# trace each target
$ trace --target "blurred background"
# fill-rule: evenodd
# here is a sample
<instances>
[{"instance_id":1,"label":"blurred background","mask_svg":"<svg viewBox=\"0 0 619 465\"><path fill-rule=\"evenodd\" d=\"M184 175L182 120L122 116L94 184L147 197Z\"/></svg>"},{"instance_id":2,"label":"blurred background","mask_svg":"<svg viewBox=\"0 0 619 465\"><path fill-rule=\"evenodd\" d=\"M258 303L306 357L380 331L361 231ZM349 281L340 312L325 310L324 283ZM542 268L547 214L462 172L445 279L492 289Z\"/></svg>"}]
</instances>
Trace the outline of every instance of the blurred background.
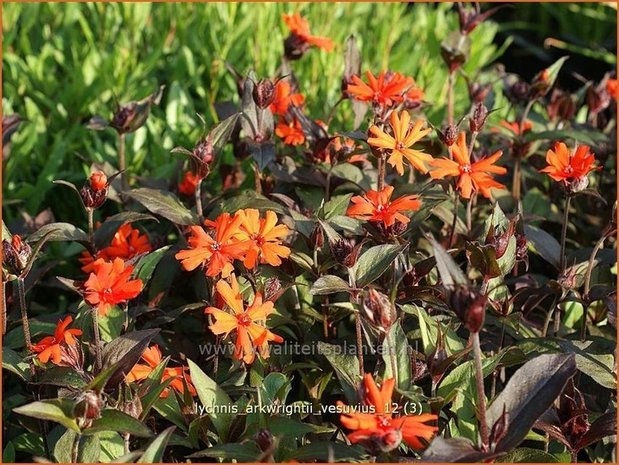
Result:
<instances>
[{"instance_id":1,"label":"blurred background","mask_svg":"<svg viewBox=\"0 0 619 465\"><path fill-rule=\"evenodd\" d=\"M414 77L431 104L425 111L430 122L440 125L445 112L447 70L440 56L440 42L459 26L455 4L370 3L262 4L209 3L205 4L91 3L37 4L3 4L3 116L17 113L24 118L3 161L3 217L16 233L23 225L24 213L33 216L49 208L57 221L71 221L80 205L73 191L51 183L55 178L82 184L92 162L116 162L116 137L113 131L94 132L83 124L94 114L110 118L116 103L147 97L160 83L166 86L162 101L144 127L127 137L129 168L132 173L161 179L173 176L179 159L169 153L174 146L193 146L203 129L198 113L210 124L216 121L215 102L238 101L235 78L226 67L227 62L243 74L254 68L259 77L275 75L280 63L287 31L280 14L299 11L308 18L314 34L332 38L336 45L331 53L314 50L292 65L306 99L309 115L322 120L340 96L346 37L356 35L362 54L362 69L377 72L388 68ZM463 71L472 78L494 83L492 101L502 114L508 111L495 63L528 79L561 56L570 55L558 80L561 87L575 90L587 80L597 80L616 67L616 5L588 3L518 4L506 4L473 31L471 53ZM458 79L456 91L456 115L463 115L470 106L465 80ZM334 130L346 129L353 115L346 102L331 125ZM485 4L482 11L497 5Z\"/></svg>"}]
</instances>

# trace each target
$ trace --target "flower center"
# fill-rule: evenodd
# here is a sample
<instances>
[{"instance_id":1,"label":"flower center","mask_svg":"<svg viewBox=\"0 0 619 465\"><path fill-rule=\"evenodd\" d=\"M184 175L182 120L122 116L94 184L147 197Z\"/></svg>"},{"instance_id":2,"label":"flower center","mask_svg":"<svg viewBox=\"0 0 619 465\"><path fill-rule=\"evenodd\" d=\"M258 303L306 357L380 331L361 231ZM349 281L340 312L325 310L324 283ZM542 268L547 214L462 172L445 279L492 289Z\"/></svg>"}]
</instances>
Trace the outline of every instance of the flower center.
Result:
<instances>
[{"instance_id":1,"label":"flower center","mask_svg":"<svg viewBox=\"0 0 619 465\"><path fill-rule=\"evenodd\" d=\"M391 427L391 421L389 418L380 416L377 421L378 428L379 427L385 429L387 429Z\"/></svg>"},{"instance_id":2,"label":"flower center","mask_svg":"<svg viewBox=\"0 0 619 465\"><path fill-rule=\"evenodd\" d=\"M397 141L395 147L396 150L401 150L405 148L403 142L399 141Z\"/></svg>"},{"instance_id":3,"label":"flower center","mask_svg":"<svg viewBox=\"0 0 619 465\"><path fill-rule=\"evenodd\" d=\"M251 235L251 239L257 244L255 245L262 246L264 243L264 239L260 234L256 233L255 233Z\"/></svg>"},{"instance_id":4,"label":"flower center","mask_svg":"<svg viewBox=\"0 0 619 465\"><path fill-rule=\"evenodd\" d=\"M470 164L463 164L465 165L460 165L459 169L461 174L466 173L468 173L467 174L472 172L472 169Z\"/></svg>"},{"instance_id":5,"label":"flower center","mask_svg":"<svg viewBox=\"0 0 619 465\"><path fill-rule=\"evenodd\" d=\"M376 206L376 212L378 213L382 213L387 210L388 206L386 205L380 204Z\"/></svg>"},{"instance_id":6,"label":"flower center","mask_svg":"<svg viewBox=\"0 0 619 465\"><path fill-rule=\"evenodd\" d=\"M106 295L110 295L112 294L112 290L111 288L107 288L103 290L103 294Z\"/></svg>"},{"instance_id":7,"label":"flower center","mask_svg":"<svg viewBox=\"0 0 619 465\"><path fill-rule=\"evenodd\" d=\"M220 250L221 247L219 243L218 242L214 242L210 247L212 252L216 252L216 251Z\"/></svg>"},{"instance_id":8,"label":"flower center","mask_svg":"<svg viewBox=\"0 0 619 465\"><path fill-rule=\"evenodd\" d=\"M569 175L573 174L574 169L573 168L570 164L563 169L564 174Z\"/></svg>"},{"instance_id":9,"label":"flower center","mask_svg":"<svg viewBox=\"0 0 619 465\"><path fill-rule=\"evenodd\" d=\"M237 315L237 320L239 325L244 326L246 327L250 325L252 321L248 314L246 313L242 313L244 314Z\"/></svg>"}]
</instances>

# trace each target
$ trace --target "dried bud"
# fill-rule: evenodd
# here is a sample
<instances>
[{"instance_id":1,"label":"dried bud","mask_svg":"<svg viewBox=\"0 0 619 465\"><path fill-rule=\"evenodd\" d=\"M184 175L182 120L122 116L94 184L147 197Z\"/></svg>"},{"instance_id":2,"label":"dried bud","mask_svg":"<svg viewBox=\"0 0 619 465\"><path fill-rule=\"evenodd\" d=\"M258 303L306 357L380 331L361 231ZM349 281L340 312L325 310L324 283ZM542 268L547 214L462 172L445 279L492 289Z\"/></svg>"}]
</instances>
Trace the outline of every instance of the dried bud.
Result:
<instances>
[{"instance_id":1,"label":"dried bud","mask_svg":"<svg viewBox=\"0 0 619 465\"><path fill-rule=\"evenodd\" d=\"M74 414L80 421L80 426L85 429L91 425L92 421L100 417L101 410L103 407L103 402L100 396L94 391L88 390L79 394L77 398L74 410Z\"/></svg>"},{"instance_id":2,"label":"dried bud","mask_svg":"<svg viewBox=\"0 0 619 465\"><path fill-rule=\"evenodd\" d=\"M475 106L472 117L469 121L470 129L473 132L480 132L483 128L485 124L486 120L488 116L488 110L483 103L479 103Z\"/></svg>"},{"instance_id":3,"label":"dried bud","mask_svg":"<svg viewBox=\"0 0 619 465\"><path fill-rule=\"evenodd\" d=\"M433 381L434 385L438 384L444 375L447 368L446 364L444 363L448 356L444 346L444 339L439 327L437 342L434 350L428 355L426 360L428 369Z\"/></svg>"},{"instance_id":4,"label":"dried bud","mask_svg":"<svg viewBox=\"0 0 619 465\"><path fill-rule=\"evenodd\" d=\"M392 429L381 435L376 435L376 442L380 450L385 453L392 451L399 447L402 440L402 433L400 429Z\"/></svg>"},{"instance_id":5,"label":"dried bud","mask_svg":"<svg viewBox=\"0 0 619 465\"><path fill-rule=\"evenodd\" d=\"M31 258L32 250L29 244L22 240L22 238L16 234L12 236L11 241L3 240L3 263L9 272L16 275L20 275L26 268Z\"/></svg>"},{"instance_id":6,"label":"dried bud","mask_svg":"<svg viewBox=\"0 0 619 465\"><path fill-rule=\"evenodd\" d=\"M448 125L441 131L437 131L440 139L442 143L448 147L452 146L456 142L458 135L458 127L454 125Z\"/></svg>"},{"instance_id":7,"label":"dried bud","mask_svg":"<svg viewBox=\"0 0 619 465\"><path fill-rule=\"evenodd\" d=\"M264 297L266 301L275 301L281 294L281 290L282 288L280 280L276 277L272 276L274 277L269 277L266 281L264 285Z\"/></svg>"},{"instance_id":8,"label":"dried bud","mask_svg":"<svg viewBox=\"0 0 619 465\"><path fill-rule=\"evenodd\" d=\"M554 89L551 95L550 102L547 108L548 114L551 120L570 121L576 113L576 105L570 93L562 91L559 89Z\"/></svg>"},{"instance_id":9,"label":"dried bud","mask_svg":"<svg viewBox=\"0 0 619 465\"><path fill-rule=\"evenodd\" d=\"M528 243L525 234L516 234L516 259L519 261L528 261Z\"/></svg>"},{"instance_id":10,"label":"dried bud","mask_svg":"<svg viewBox=\"0 0 619 465\"><path fill-rule=\"evenodd\" d=\"M317 223L310 235L310 240L313 247L317 249L321 249L323 247L324 243L324 233L322 227L318 224Z\"/></svg>"},{"instance_id":11,"label":"dried bud","mask_svg":"<svg viewBox=\"0 0 619 465\"><path fill-rule=\"evenodd\" d=\"M480 331L484 323L485 311L488 298L486 294L481 294L477 291L464 286L459 286L451 291L449 297L449 303L452 309L464 324L467 329L474 333Z\"/></svg>"},{"instance_id":12,"label":"dried bud","mask_svg":"<svg viewBox=\"0 0 619 465\"><path fill-rule=\"evenodd\" d=\"M60 347L61 355L61 359L58 365L61 366L65 366L73 369L79 372L82 372L84 363L83 358L83 352L80 344L61 344Z\"/></svg>"},{"instance_id":13,"label":"dried bud","mask_svg":"<svg viewBox=\"0 0 619 465\"><path fill-rule=\"evenodd\" d=\"M576 267L570 267L563 271L563 273L558 277L558 282L563 288L568 289L573 289L578 286L579 276L578 276Z\"/></svg>"},{"instance_id":14,"label":"dried bud","mask_svg":"<svg viewBox=\"0 0 619 465\"><path fill-rule=\"evenodd\" d=\"M402 235L408 228L408 224L398 221L389 226L385 227L384 223L381 222L376 224L378 228L381 232L384 237L397 237Z\"/></svg>"},{"instance_id":15,"label":"dried bud","mask_svg":"<svg viewBox=\"0 0 619 465\"><path fill-rule=\"evenodd\" d=\"M492 84L480 84L475 82L468 85L468 90L470 99L474 103L483 103L491 90L492 90Z\"/></svg>"},{"instance_id":16,"label":"dried bud","mask_svg":"<svg viewBox=\"0 0 619 465\"><path fill-rule=\"evenodd\" d=\"M255 103L260 109L266 109L273 101L275 97L275 84L269 79L261 79L256 84L253 89L252 97Z\"/></svg>"},{"instance_id":17,"label":"dried bud","mask_svg":"<svg viewBox=\"0 0 619 465\"><path fill-rule=\"evenodd\" d=\"M305 40L294 33L292 33L284 40L284 53L285 57L289 60L297 60L301 58L310 48L310 44Z\"/></svg>"},{"instance_id":18,"label":"dried bud","mask_svg":"<svg viewBox=\"0 0 619 465\"><path fill-rule=\"evenodd\" d=\"M384 294L372 288L364 295L362 305L365 315L370 323L381 332L386 334L397 319L397 315L395 307L388 297Z\"/></svg>"},{"instance_id":19,"label":"dried bud","mask_svg":"<svg viewBox=\"0 0 619 465\"><path fill-rule=\"evenodd\" d=\"M355 244L355 240L351 239L341 238L333 243L329 243L332 253L337 262L346 267L350 268L355 265L361 248L361 243Z\"/></svg>"},{"instance_id":20,"label":"dried bud","mask_svg":"<svg viewBox=\"0 0 619 465\"><path fill-rule=\"evenodd\" d=\"M505 436L508 430L508 422L509 418L504 405L503 410L501 415L494 424L491 429L490 436L490 442L492 446L496 446Z\"/></svg>"},{"instance_id":21,"label":"dried bud","mask_svg":"<svg viewBox=\"0 0 619 465\"><path fill-rule=\"evenodd\" d=\"M160 85L160 88L153 94L139 101L133 101L125 105L120 106L114 113L110 126L114 128L120 134L128 133L135 131L144 125L150 113L151 106L160 102L164 87Z\"/></svg>"},{"instance_id":22,"label":"dried bud","mask_svg":"<svg viewBox=\"0 0 619 465\"><path fill-rule=\"evenodd\" d=\"M91 175L80 191L81 196L84 204L87 208L92 208L94 209L99 207L106 201L109 189L109 186L106 175L102 172L96 172L91 174Z\"/></svg>"},{"instance_id":23,"label":"dried bud","mask_svg":"<svg viewBox=\"0 0 619 465\"><path fill-rule=\"evenodd\" d=\"M270 449L273 445L273 436L270 431L265 429L260 429L256 434L254 438L256 442L260 449L264 452Z\"/></svg>"},{"instance_id":24,"label":"dried bud","mask_svg":"<svg viewBox=\"0 0 619 465\"><path fill-rule=\"evenodd\" d=\"M605 88L600 85L595 87L591 84L587 89L585 98L587 106L589 109L590 113L595 114L599 113L605 109L610 105L611 99L609 94Z\"/></svg>"},{"instance_id":25,"label":"dried bud","mask_svg":"<svg viewBox=\"0 0 619 465\"><path fill-rule=\"evenodd\" d=\"M123 402L120 406L120 411L134 418L139 418L142 413L143 409L142 403L140 397L136 396L131 400Z\"/></svg>"},{"instance_id":26,"label":"dried bud","mask_svg":"<svg viewBox=\"0 0 619 465\"><path fill-rule=\"evenodd\" d=\"M448 67L450 73L454 73L465 63L470 52L470 39L467 35L454 31L447 36L445 40L441 44L441 48L440 50L441 56Z\"/></svg>"},{"instance_id":27,"label":"dried bud","mask_svg":"<svg viewBox=\"0 0 619 465\"><path fill-rule=\"evenodd\" d=\"M210 173L210 165L214 159L214 148L210 139L206 138L199 141L193 149L192 155L196 165L196 175L203 179Z\"/></svg>"},{"instance_id":28,"label":"dried bud","mask_svg":"<svg viewBox=\"0 0 619 465\"><path fill-rule=\"evenodd\" d=\"M530 88L529 84L523 81L518 80L512 84L507 87L506 92L506 96L511 103L516 104L526 104L529 100Z\"/></svg>"},{"instance_id":29,"label":"dried bud","mask_svg":"<svg viewBox=\"0 0 619 465\"><path fill-rule=\"evenodd\" d=\"M580 177L572 179L571 181L565 181L565 187L566 191L570 194L581 192L587 188L589 184L589 180L587 175L585 175Z\"/></svg>"}]
</instances>

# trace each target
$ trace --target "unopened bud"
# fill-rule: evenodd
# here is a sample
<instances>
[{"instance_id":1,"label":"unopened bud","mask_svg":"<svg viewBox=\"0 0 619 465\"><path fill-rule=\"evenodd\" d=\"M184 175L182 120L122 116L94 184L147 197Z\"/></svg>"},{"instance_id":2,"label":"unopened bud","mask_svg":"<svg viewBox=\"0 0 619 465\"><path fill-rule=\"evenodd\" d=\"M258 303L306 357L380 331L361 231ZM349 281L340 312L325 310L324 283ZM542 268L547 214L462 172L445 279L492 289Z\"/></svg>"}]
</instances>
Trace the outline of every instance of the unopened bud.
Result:
<instances>
[{"instance_id":1,"label":"unopened bud","mask_svg":"<svg viewBox=\"0 0 619 465\"><path fill-rule=\"evenodd\" d=\"M427 356L427 366L430 374L435 385L438 384L444 375L447 367L444 362L448 357L447 351L445 350L442 333L439 332L438 339L435 349Z\"/></svg>"},{"instance_id":2,"label":"unopened bud","mask_svg":"<svg viewBox=\"0 0 619 465\"><path fill-rule=\"evenodd\" d=\"M386 295L372 288L364 295L362 306L365 315L370 323L382 333L387 333L396 320L397 319L397 315L395 307Z\"/></svg>"},{"instance_id":3,"label":"unopened bud","mask_svg":"<svg viewBox=\"0 0 619 465\"><path fill-rule=\"evenodd\" d=\"M85 206L88 208L98 208L104 203L107 198L109 187L106 175L102 172L93 172L80 191L81 196Z\"/></svg>"},{"instance_id":4,"label":"unopened bud","mask_svg":"<svg viewBox=\"0 0 619 465\"><path fill-rule=\"evenodd\" d=\"M271 432L265 429L260 429L256 434L254 438L260 450L264 452L270 449L273 445L273 436Z\"/></svg>"},{"instance_id":5,"label":"unopened bud","mask_svg":"<svg viewBox=\"0 0 619 465\"><path fill-rule=\"evenodd\" d=\"M524 104L529 101L530 88L529 84L523 81L518 80L506 89L506 96L511 103L516 104Z\"/></svg>"},{"instance_id":6,"label":"unopened bud","mask_svg":"<svg viewBox=\"0 0 619 465\"><path fill-rule=\"evenodd\" d=\"M275 84L269 79L261 79L254 86L252 95L255 103L260 109L266 109L273 101L275 97Z\"/></svg>"},{"instance_id":7,"label":"unopened bud","mask_svg":"<svg viewBox=\"0 0 619 465\"><path fill-rule=\"evenodd\" d=\"M472 117L469 121L470 129L473 132L480 132L483 128L485 124L486 120L488 116L488 111L483 103L479 103L475 106Z\"/></svg>"},{"instance_id":8,"label":"unopened bud","mask_svg":"<svg viewBox=\"0 0 619 465\"><path fill-rule=\"evenodd\" d=\"M29 244L22 240L21 236L16 234L12 236L11 241L3 240L3 263L9 272L16 275L20 275L25 270L32 255L32 250Z\"/></svg>"},{"instance_id":9,"label":"unopened bud","mask_svg":"<svg viewBox=\"0 0 619 465\"><path fill-rule=\"evenodd\" d=\"M314 248L319 249L323 248L324 242L324 233L320 224L316 224L316 225L310 235L310 240Z\"/></svg>"},{"instance_id":10,"label":"unopened bud","mask_svg":"<svg viewBox=\"0 0 619 465\"><path fill-rule=\"evenodd\" d=\"M210 169L210 165L214 159L214 148L209 138L201 139L195 146L192 153L196 168L196 175L202 179L208 176Z\"/></svg>"},{"instance_id":11,"label":"unopened bud","mask_svg":"<svg viewBox=\"0 0 619 465\"><path fill-rule=\"evenodd\" d=\"M450 306L469 331L475 333L480 331L483 326L485 315L485 311L487 303L487 295L481 294L474 290L463 286L459 286L450 292Z\"/></svg>"},{"instance_id":12,"label":"unopened bud","mask_svg":"<svg viewBox=\"0 0 619 465\"><path fill-rule=\"evenodd\" d=\"M471 100L475 103L483 103L491 90L492 90L492 84L484 84L484 85L477 83L470 84L468 89L469 91L469 96Z\"/></svg>"},{"instance_id":13,"label":"unopened bud","mask_svg":"<svg viewBox=\"0 0 619 465\"><path fill-rule=\"evenodd\" d=\"M362 243L356 244L353 239L342 238L329 244L333 255L337 262L346 267L350 268L356 264Z\"/></svg>"},{"instance_id":14,"label":"unopened bud","mask_svg":"<svg viewBox=\"0 0 619 465\"><path fill-rule=\"evenodd\" d=\"M458 135L458 128L454 125L448 125L441 131L437 131L440 139L442 143L448 147L452 146L456 142Z\"/></svg>"},{"instance_id":15,"label":"unopened bud","mask_svg":"<svg viewBox=\"0 0 619 465\"><path fill-rule=\"evenodd\" d=\"M96 191L100 191L107 188L107 177L104 172L99 171L91 174L88 181L90 186L92 190Z\"/></svg>"},{"instance_id":16,"label":"unopened bud","mask_svg":"<svg viewBox=\"0 0 619 465\"><path fill-rule=\"evenodd\" d=\"M86 428L92 424L92 421L99 418L103 407L103 402L100 396L94 391L88 390L83 392L77 397L74 412L75 417L79 418L81 427Z\"/></svg>"},{"instance_id":17,"label":"unopened bud","mask_svg":"<svg viewBox=\"0 0 619 465\"><path fill-rule=\"evenodd\" d=\"M272 276L274 277L269 277L266 281L264 285L264 297L266 301L273 301L277 299L281 293L280 292L282 288L280 280L276 277Z\"/></svg>"}]
</instances>

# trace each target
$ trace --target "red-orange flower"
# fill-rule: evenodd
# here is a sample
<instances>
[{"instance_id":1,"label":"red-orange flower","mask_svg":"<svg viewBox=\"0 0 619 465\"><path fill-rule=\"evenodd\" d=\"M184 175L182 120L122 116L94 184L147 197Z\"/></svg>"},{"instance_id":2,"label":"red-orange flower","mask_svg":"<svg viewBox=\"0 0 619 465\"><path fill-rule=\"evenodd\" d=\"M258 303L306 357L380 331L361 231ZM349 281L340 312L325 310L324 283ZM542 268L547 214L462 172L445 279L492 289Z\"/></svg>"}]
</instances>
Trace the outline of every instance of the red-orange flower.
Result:
<instances>
[{"instance_id":1,"label":"red-orange flower","mask_svg":"<svg viewBox=\"0 0 619 465\"><path fill-rule=\"evenodd\" d=\"M298 13L289 15L283 14L282 18L290 30L292 34L296 35L302 41L306 43L328 51L332 50L333 46L333 41L330 39L325 37L315 36L311 34L308 21L299 14Z\"/></svg>"},{"instance_id":2,"label":"red-orange flower","mask_svg":"<svg viewBox=\"0 0 619 465\"><path fill-rule=\"evenodd\" d=\"M352 75L352 83L348 84L346 91L349 96L356 100L372 103L381 106L391 106L403 100L406 93L415 85L415 81L411 77L407 77L397 72L381 72L376 78L369 69L366 73L368 82L367 84L356 75Z\"/></svg>"},{"instance_id":3,"label":"red-orange flower","mask_svg":"<svg viewBox=\"0 0 619 465\"><path fill-rule=\"evenodd\" d=\"M345 412L340 415L340 421L345 428L354 431L347 435L351 443L361 443L370 446L377 443L383 445L390 450L395 449L399 444L400 436L409 447L419 450L424 448L438 430L437 426L431 426L426 423L438 421L437 415L427 413L423 414L393 417L394 412L392 396L395 383L394 379L385 379L380 390L369 372L363 379L363 396L364 406L360 406L357 410L338 401L339 408Z\"/></svg>"},{"instance_id":4,"label":"red-orange flower","mask_svg":"<svg viewBox=\"0 0 619 465\"><path fill-rule=\"evenodd\" d=\"M236 337L234 355L236 359L243 360L246 364L250 364L254 361L257 350L263 358L268 358L269 352L269 342L282 343L283 338L273 333L265 327L266 320L273 311L273 302L269 301L263 302L261 293L257 291L251 305L245 307L236 277L232 275L230 285L224 280L219 280L216 286L218 294L232 313L215 307L207 307L204 312L213 316L214 322L209 327L214 334L226 337L233 332Z\"/></svg>"},{"instance_id":5,"label":"red-orange flower","mask_svg":"<svg viewBox=\"0 0 619 465\"><path fill-rule=\"evenodd\" d=\"M500 122L500 126L504 127L515 135L518 136L522 135L529 131L533 128L531 121L527 120L521 123L515 121L511 122L504 120Z\"/></svg>"},{"instance_id":6,"label":"red-orange flower","mask_svg":"<svg viewBox=\"0 0 619 465\"><path fill-rule=\"evenodd\" d=\"M272 211L266 211L265 218L260 218L260 212L256 209L239 210L239 214L242 218L240 229L239 239L243 241L247 241L249 245L244 261L244 265L249 269L253 269L260 263L266 263L273 266L278 266L282 263L281 258L287 258L290 254L290 249L281 244L288 234L289 230L287 226L282 224L277 224L277 215Z\"/></svg>"},{"instance_id":7,"label":"red-orange flower","mask_svg":"<svg viewBox=\"0 0 619 465\"><path fill-rule=\"evenodd\" d=\"M86 273L90 273L94 271L94 265L95 260L100 259L107 261L111 261L116 258L120 258L128 260L138 255L150 252L152 248L147 235L140 233L140 230L134 228L128 223L121 226L115 234L109 246L102 249L96 254L96 258L91 255L88 251L84 251L79 259L82 264L82 270Z\"/></svg>"},{"instance_id":8,"label":"red-orange flower","mask_svg":"<svg viewBox=\"0 0 619 465\"><path fill-rule=\"evenodd\" d=\"M62 359L61 344L72 345L76 344L75 336L81 336L83 332L79 329L66 329L72 323L72 316L68 316L63 320L59 321L56 328L53 336L48 336L44 338L39 342L32 346L32 351L38 353L37 357L42 363L46 363L51 359L52 363L57 365L61 363Z\"/></svg>"},{"instance_id":9,"label":"red-orange flower","mask_svg":"<svg viewBox=\"0 0 619 465\"><path fill-rule=\"evenodd\" d=\"M195 396L197 393L190 376L188 367L166 367L161 378L161 383L171 379L169 386L164 389L160 395L160 398L168 398L171 389L175 390L182 395L185 391L185 384L187 385L188 391L191 396ZM145 363L137 363L126 377L128 383L141 381L146 379L163 360L160 348L156 344L146 349L142 355L141 360Z\"/></svg>"},{"instance_id":10,"label":"red-orange flower","mask_svg":"<svg viewBox=\"0 0 619 465\"><path fill-rule=\"evenodd\" d=\"M202 178L196 174L191 171L186 171L181 182L179 184L178 189L181 194L188 196L194 195L198 184L201 182Z\"/></svg>"},{"instance_id":11,"label":"red-orange flower","mask_svg":"<svg viewBox=\"0 0 619 465\"><path fill-rule=\"evenodd\" d=\"M302 126L298 119L294 118L291 121L287 122L282 118L278 123L275 129L275 132L278 137L282 138L285 144L294 146L303 144L305 140L305 135L303 131Z\"/></svg>"},{"instance_id":12,"label":"red-orange flower","mask_svg":"<svg viewBox=\"0 0 619 465\"><path fill-rule=\"evenodd\" d=\"M457 187L463 198L469 199L473 191L481 193L485 198L491 198L491 188L503 189L506 187L499 183L492 178L490 174L496 174L503 175L508 171L504 168L493 164L502 156L502 151L498 151L487 157L473 163L471 162L466 143L466 137L464 132L461 132L458 137L457 142L449 148L454 160L443 158L434 160L431 164L435 169L429 173L433 179L442 179L446 177L458 177Z\"/></svg>"},{"instance_id":13,"label":"red-orange flower","mask_svg":"<svg viewBox=\"0 0 619 465\"><path fill-rule=\"evenodd\" d=\"M224 277L228 277L233 270L233 263L235 259L242 260L249 245L246 241L239 241L238 236L240 232L239 227L243 218L237 214L232 216L228 213L222 213L214 221L206 220L205 225L214 230L214 238L201 226L191 226L188 242L190 249L179 251L175 256L181 263L182 267L187 271L191 271L200 266L207 266L206 275L212 277L220 274Z\"/></svg>"},{"instance_id":14,"label":"red-orange flower","mask_svg":"<svg viewBox=\"0 0 619 465\"><path fill-rule=\"evenodd\" d=\"M428 170L425 164L432 160L432 156L420 150L410 148L432 130L428 128L422 129L425 123L419 119L411 128L411 119L410 115L406 110L399 113L395 112L391 112L390 125L392 129L393 135L388 134L376 125L371 126L369 131L374 137L369 137L367 141L370 146L389 151L390 155L387 161L391 166L395 167L398 174L402 175L404 171L403 161L404 157L410 164L423 173L427 173Z\"/></svg>"},{"instance_id":15,"label":"red-orange flower","mask_svg":"<svg viewBox=\"0 0 619 465\"><path fill-rule=\"evenodd\" d=\"M287 113L290 106L293 105L299 107L303 105L304 101L304 97L302 94L292 93L292 89L290 83L285 80L281 80L277 82L275 89L274 99L269 108L274 115L283 115Z\"/></svg>"},{"instance_id":16,"label":"red-orange flower","mask_svg":"<svg viewBox=\"0 0 619 465\"><path fill-rule=\"evenodd\" d=\"M585 177L593 170L598 169L594 166L595 160L595 155L591 152L589 147L584 145L578 146L572 151L562 142L557 142L552 149L548 150L546 156L546 160L549 166L540 171L547 174L555 181L568 181Z\"/></svg>"},{"instance_id":17,"label":"red-orange flower","mask_svg":"<svg viewBox=\"0 0 619 465\"><path fill-rule=\"evenodd\" d=\"M401 212L414 211L419 209L421 202L417 195L408 195L400 197L392 201L390 200L394 189L392 186L386 186L379 192L372 189L363 196L354 196L351 200L352 204L348 209L346 214L351 217L374 222L381 222L387 227L391 226L397 221L406 224L411 220Z\"/></svg>"},{"instance_id":18,"label":"red-orange flower","mask_svg":"<svg viewBox=\"0 0 619 465\"><path fill-rule=\"evenodd\" d=\"M107 178L104 172L98 171L91 174L89 178L89 183L91 188L95 191L99 191L105 189L107 186Z\"/></svg>"},{"instance_id":19,"label":"red-orange flower","mask_svg":"<svg viewBox=\"0 0 619 465\"><path fill-rule=\"evenodd\" d=\"M126 263L120 258L115 258L111 263L100 258L93 263L94 269L83 286L84 290L85 301L89 304L97 309L99 315L105 316L110 308L116 305L127 302L140 294L143 288L143 283L140 279L130 280L134 267Z\"/></svg>"},{"instance_id":20,"label":"red-orange flower","mask_svg":"<svg viewBox=\"0 0 619 465\"><path fill-rule=\"evenodd\" d=\"M617 83L617 79L608 79L606 83L606 88L608 92L612 97L616 99L619 98L618 88Z\"/></svg>"}]
</instances>

